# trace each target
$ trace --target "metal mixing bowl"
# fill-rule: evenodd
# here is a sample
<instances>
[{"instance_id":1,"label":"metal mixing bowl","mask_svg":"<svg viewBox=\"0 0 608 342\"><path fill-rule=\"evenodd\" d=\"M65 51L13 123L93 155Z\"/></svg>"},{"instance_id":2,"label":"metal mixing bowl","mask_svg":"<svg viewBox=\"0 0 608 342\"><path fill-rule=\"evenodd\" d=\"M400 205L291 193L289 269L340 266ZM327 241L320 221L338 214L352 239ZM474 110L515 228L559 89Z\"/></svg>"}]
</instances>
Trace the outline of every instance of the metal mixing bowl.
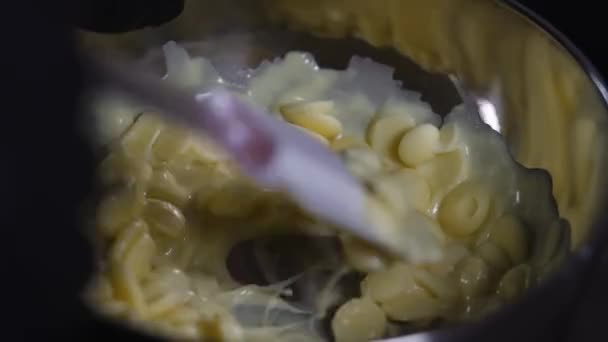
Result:
<instances>
[{"instance_id":1,"label":"metal mixing bowl","mask_svg":"<svg viewBox=\"0 0 608 342\"><path fill-rule=\"evenodd\" d=\"M84 49L109 49L136 59L143 58L146 52L170 40L185 42L206 41L190 47L225 69L235 65L254 65L266 58L273 58L291 50L305 50L313 53L322 66L344 67L352 54L368 56L379 62L394 66L405 87L419 91L438 113L445 113L460 100L446 75L455 75L478 101L482 118L504 136L514 157L525 166L548 170L552 177L554 194L561 214L572 224L573 254L560 270L517 302L479 322L401 337L400 341L479 340L537 340L544 336L558 335L577 292L582 291L593 256L600 251L607 240L605 206L606 193L605 156L607 113L605 85L592 65L565 37L543 20L513 1L475 0L312 0L217 1L190 0L180 18L162 27L119 35L83 34L82 43Z\"/></svg>"}]
</instances>

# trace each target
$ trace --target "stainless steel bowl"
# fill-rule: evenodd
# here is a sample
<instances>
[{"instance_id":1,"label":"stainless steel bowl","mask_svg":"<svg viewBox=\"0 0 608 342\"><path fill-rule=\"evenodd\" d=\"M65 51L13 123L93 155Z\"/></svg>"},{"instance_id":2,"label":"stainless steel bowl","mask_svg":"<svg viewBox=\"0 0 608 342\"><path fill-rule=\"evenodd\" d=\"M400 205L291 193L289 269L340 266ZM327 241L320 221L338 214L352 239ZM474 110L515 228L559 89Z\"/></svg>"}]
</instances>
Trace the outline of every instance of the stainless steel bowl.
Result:
<instances>
[{"instance_id":1,"label":"stainless steel bowl","mask_svg":"<svg viewBox=\"0 0 608 342\"><path fill-rule=\"evenodd\" d=\"M515 158L526 167L546 169L552 175L553 191L561 214L571 223L574 251L561 269L539 286L529 291L525 298L476 324L461 325L398 338L399 341L425 341L487 339L493 340L539 339L549 333L561 333L557 329L573 301L575 294L582 289L592 259L607 240L607 216L602 210L606 204L606 158L607 92L604 83L593 66L565 37L543 20L514 1L472 0L306 0L222 1L190 0L180 18L162 27L119 35L82 34L82 46L86 49L109 49L136 59L142 58L146 52L171 39L185 42L206 41L190 47L225 68L235 65L254 65L266 58L275 57L293 49L311 51L322 66L343 67L352 54L364 55L395 67L405 86L420 91L439 113L446 113L459 99L446 75L455 75L482 104L481 117L502 134L508 143Z\"/></svg>"}]
</instances>

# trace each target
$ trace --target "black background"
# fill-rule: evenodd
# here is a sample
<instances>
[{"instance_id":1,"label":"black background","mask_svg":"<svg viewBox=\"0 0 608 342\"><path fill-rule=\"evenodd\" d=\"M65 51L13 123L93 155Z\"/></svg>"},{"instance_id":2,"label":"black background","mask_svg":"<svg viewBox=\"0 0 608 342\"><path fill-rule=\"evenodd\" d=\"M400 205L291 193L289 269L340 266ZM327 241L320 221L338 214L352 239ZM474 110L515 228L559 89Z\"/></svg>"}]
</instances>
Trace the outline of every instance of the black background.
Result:
<instances>
[{"instance_id":1,"label":"black background","mask_svg":"<svg viewBox=\"0 0 608 342\"><path fill-rule=\"evenodd\" d=\"M157 5L162 0L134 1L106 0L101 7L92 6L96 1L64 1L6 0L0 6L1 79L3 88L0 98L2 120L0 126L0 257L4 320L0 334L6 335L2 340L49 340L59 338L70 340L110 340L120 337L116 331L93 322L74 296L91 266L88 245L76 232L75 211L90 188L92 165L85 143L76 133L75 121L76 105L74 98L81 84L77 67L78 63L71 53L69 31L71 24L94 25L108 31L159 23L167 19L166 14L177 10L176 3ZM608 75L608 61L603 58L607 19L601 1L584 0L563 2L527 0L522 2L544 17L567 36L585 53L604 75ZM581 294L581 301L571 327L570 341L608 340L602 333L608 299L604 290L608 285L608 259L596 267L597 273L588 290ZM97 21L99 17L115 19L115 25ZM119 4L134 3L131 9L117 9Z\"/></svg>"}]
</instances>

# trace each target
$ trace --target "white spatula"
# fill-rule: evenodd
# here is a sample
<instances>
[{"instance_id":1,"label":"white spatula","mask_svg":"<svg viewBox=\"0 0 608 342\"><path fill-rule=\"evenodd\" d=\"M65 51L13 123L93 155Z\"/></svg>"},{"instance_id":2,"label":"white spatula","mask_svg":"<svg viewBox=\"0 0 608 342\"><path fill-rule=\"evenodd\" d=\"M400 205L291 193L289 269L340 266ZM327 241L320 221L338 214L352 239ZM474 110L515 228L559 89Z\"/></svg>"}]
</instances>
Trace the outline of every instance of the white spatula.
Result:
<instances>
[{"instance_id":1,"label":"white spatula","mask_svg":"<svg viewBox=\"0 0 608 342\"><path fill-rule=\"evenodd\" d=\"M397 254L403 254L394 237L373 228L368 221L365 204L365 192L357 181L345 168L338 156L305 134L274 118L263 110L245 102L227 91L219 90L198 94L179 89L150 74L119 63L101 62L97 60L88 63L96 80L113 85L144 102L157 107L170 118L181 122L211 137L229 153L245 172L262 186L285 191L303 208L334 224L339 228L373 244Z\"/></svg>"}]
</instances>

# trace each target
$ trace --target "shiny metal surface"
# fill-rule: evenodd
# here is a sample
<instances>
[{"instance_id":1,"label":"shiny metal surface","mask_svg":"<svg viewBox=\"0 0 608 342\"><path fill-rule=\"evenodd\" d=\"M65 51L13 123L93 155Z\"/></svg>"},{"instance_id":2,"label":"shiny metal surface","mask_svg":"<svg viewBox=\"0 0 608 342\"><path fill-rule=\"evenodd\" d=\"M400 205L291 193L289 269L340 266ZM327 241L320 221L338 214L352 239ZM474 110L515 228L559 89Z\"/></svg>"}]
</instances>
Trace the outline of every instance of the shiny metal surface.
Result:
<instances>
[{"instance_id":1,"label":"shiny metal surface","mask_svg":"<svg viewBox=\"0 0 608 342\"><path fill-rule=\"evenodd\" d=\"M455 74L470 93L481 99L480 113L491 126L500 131L510 145L513 156L526 167L547 169L552 175L553 189L560 211L571 223L575 248L573 255L560 271L539 287L531 290L524 300L475 325L465 325L398 338L390 341L424 341L471 340L483 335L494 341L518 339L531 325L555 324L558 309L569 305L575 292L580 290L590 257L606 243L608 218L602 209L606 208L606 139L608 120L606 85L592 65L559 31L514 1L471 0L316 0L213 1L190 0L183 16L163 27L115 36L83 35L83 47L87 49L112 49L134 58L142 57L145 51L172 39L180 41L207 41L192 47L225 67L232 65L255 65L261 60L295 49L311 51L323 66L343 67L352 54L369 56L380 62L393 65L405 87L420 91L437 112L444 113L460 100L446 75ZM494 333L485 336L482 331Z\"/></svg>"}]
</instances>

